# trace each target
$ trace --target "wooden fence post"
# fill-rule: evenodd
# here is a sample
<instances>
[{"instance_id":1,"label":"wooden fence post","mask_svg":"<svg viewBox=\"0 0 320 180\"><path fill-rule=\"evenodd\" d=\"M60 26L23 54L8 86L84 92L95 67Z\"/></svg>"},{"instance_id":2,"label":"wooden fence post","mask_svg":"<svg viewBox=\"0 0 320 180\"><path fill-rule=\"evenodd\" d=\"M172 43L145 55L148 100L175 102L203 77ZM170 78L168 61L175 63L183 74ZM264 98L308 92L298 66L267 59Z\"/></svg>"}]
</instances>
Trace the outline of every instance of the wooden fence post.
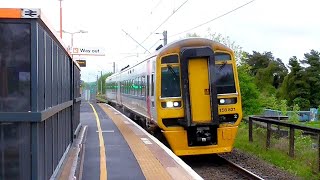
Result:
<instances>
[{"instance_id":1,"label":"wooden fence post","mask_svg":"<svg viewBox=\"0 0 320 180\"><path fill-rule=\"evenodd\" d=\"M251 117L249 117L249 142L253 142L252 131L252 122L253 124Z\"/></svg>"},{"instance_id":2,"label":"wooden fence post","mask_svg":"<svg viewBox=\"0 0 320 180\"><path fill-rule=\"evenodd\" d=\"M295 137L294 132L294 128L292 127L290 127L290 132L289 147L289 155L290 157L294 157L294 139Z\"/></svg>"},{"instance_id":3,"label":"wooden fence post","mask_svg":"<svg viewBox=\"0 0 320 180\"><path fill-rule=\"evenodd\" d=\"M266 149L269 149L270 147L271 132L271 124L269 123L267 123L267 136L266 145Z\"/></svg>"},{"instance_id":4,"label":"wooden fence post","mask_svg":"<svg viewBox=\"0 0 320 180\"><path fill-rule=\"evenodd\" d=\"M320 172L320 134L318 134L318 172Z\"/></svg>"}]
</instances>

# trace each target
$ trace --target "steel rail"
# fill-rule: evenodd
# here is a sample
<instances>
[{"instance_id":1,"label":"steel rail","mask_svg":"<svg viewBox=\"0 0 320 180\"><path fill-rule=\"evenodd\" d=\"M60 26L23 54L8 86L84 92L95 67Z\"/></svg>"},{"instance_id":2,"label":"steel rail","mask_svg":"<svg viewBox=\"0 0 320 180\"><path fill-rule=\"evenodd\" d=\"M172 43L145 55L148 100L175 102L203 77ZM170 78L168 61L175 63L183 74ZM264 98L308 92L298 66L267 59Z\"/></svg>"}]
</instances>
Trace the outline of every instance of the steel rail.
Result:
<instances>
[{"instance_id":1,"label":"steel rail","mask_svg":"<svg viewBox=\"0 0 320 180\"><path fill-rule=\"evenodd\" d=\"M249 178L249 179L256 180L264 180L263 178L259 176L244 168L224 158L218 155L219 159L220 157L222 161L224 161L234 169L243 175Z\"/></svg>"}]
</instances>

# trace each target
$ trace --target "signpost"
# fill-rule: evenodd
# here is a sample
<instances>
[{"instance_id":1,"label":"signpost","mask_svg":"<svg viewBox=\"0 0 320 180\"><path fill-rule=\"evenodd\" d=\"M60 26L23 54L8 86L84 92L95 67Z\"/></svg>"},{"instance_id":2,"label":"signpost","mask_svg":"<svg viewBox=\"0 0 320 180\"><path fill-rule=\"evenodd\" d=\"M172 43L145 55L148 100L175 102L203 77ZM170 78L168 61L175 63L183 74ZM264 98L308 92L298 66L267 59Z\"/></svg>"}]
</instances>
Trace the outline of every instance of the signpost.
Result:
<instances>
[{"instance_id":1,"label":"signpost","mask_svg":"<svg viewBox=\"0 0 320 180\"><path fill-rule=\"evenodd\" d=\"M80 67L86 67L86 60L76 60Z\"/></svg>"},{"instance_id":2,"label":"signpost","mask_svg":"<svg viewBox=\"0 0 320 180\"><path fill-rule=\"evenodd\" d=\"M72 48L71 49L71 54L74 55L80 55L97 56L105 56L105 49L102 47L74 47Z\"/></svg>"}]
</instances>

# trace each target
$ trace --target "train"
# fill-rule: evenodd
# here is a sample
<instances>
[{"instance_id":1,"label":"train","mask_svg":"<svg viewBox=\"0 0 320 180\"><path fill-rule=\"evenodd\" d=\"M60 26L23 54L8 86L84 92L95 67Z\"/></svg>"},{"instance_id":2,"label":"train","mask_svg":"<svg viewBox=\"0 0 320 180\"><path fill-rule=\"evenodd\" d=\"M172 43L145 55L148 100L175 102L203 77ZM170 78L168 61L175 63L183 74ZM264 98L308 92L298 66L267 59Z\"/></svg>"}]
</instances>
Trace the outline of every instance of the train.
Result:
<instances>
[{"instance_id":1,"label":"train","mask_svg":"<svg viewBox=\"0 0 320 180\"><path fill-rule=\"evenodd\" d=\"M132 118L145 128L154 130L157 129L161 131L172 151L178 156L193 155L226 153L232 151L239 124L242 119L242 112L241 97L236 62L234 52L226 46L220 43L204 38L186 38L171 43L157 50L134 65L124 67L121 71L109 76L106 80L106 99L110 104L127 111Z\"/></svg>"}]
</instances>

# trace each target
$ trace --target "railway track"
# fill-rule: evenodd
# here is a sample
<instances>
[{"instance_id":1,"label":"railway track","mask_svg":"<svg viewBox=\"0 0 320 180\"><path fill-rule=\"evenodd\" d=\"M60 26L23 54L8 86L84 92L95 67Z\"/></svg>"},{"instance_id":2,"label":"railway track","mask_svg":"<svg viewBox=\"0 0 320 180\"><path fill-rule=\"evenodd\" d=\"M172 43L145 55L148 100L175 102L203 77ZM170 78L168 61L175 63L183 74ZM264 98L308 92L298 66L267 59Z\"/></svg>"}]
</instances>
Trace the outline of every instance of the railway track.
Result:
<instances>
[{"instance_id":1,"label":"railway track","mask_svg":"<svg viewBox=\"0 0 320 180\"><path fill-rule=\"evenodd\" d=\"M256 180L260 180L264 179L246 169L222 157L218 155L204 155L202 156L195 156L183 157L182 159L201 176L205 179L244 179Z\"/></svg>"},{"instance_id":2,"label":"railway track","mask_svg":"<svg viewBox=\"0 0 320 180\"><path fill-rule=\"evenodd\" d=\"M231 167L236 171L243 175L249 179L254 180L262 180L264 179L259 176L244 168L224 158L220 156L217 157L219 157L221 161L223 161Z\"/></svg>"}]
</instances>

